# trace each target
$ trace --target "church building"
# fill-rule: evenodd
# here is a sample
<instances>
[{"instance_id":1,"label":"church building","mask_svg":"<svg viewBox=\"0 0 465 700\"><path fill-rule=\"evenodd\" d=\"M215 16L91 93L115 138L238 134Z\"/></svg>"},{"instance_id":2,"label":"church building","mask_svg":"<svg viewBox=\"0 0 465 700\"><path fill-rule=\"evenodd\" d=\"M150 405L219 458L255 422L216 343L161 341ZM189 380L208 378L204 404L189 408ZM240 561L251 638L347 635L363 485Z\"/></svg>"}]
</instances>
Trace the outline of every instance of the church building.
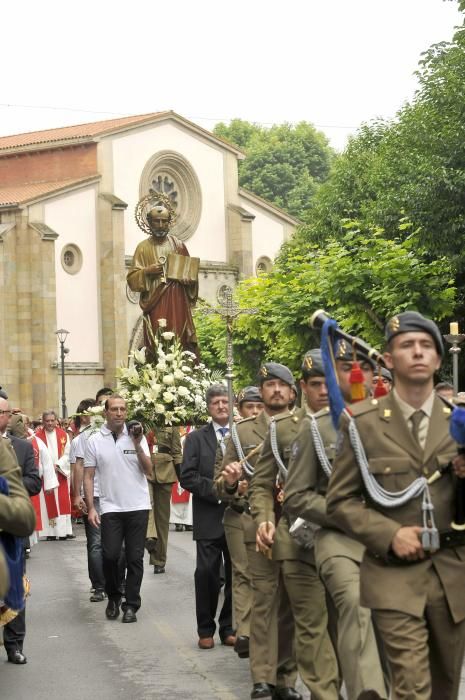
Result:
<instances>
[{"instance_id":1,"label":"church building","mask_svg":"<svg viewBox=\"0 0 465 700\"><path fill-rule=\"evenodd\" d=\"M141 314L137 296L126 285L126 275L135 247L146 235L138 228L134 214L138 201L152 189L168 194L178 215L172 233L185 242L191 256L200 257L199 296L214 305L239 280L269 269L282 243L290 237L298 222L280 209L238 186L238 161L245 156L236 147L173 112L168 111L10 136L0 137L0 278L2 293L0 320L0 385L7 390L11 403L34 417L46 408L56 408L61 415L61 379L60 350L56 330L67 329L65 370L67 411L72 414L81 398L92 397L101 386L115 387L115 368L126 363L140 336Z\"/></svg>"}]
</instances>

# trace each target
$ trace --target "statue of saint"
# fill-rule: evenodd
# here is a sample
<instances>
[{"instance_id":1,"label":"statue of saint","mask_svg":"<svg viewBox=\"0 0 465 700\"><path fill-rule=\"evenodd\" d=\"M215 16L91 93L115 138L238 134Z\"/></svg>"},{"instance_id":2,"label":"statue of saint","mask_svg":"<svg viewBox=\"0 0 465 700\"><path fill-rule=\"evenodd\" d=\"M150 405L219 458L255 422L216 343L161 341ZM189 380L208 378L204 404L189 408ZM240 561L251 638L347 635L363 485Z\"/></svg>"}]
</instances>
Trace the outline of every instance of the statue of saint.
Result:
<instances>
[{"instance_id":1,"label":"statue of saint","mask_svg":"<svg viewBox=\"0 0 465 700\"><path fill-rule=\"evenodd\" d=\"M166 319L167 323L165 330L174 331L179 338L184 349L199 355L196 334L192 316L192 309L198 297L198 273L199 259L190 257L187 249L183 242L169 232L175 218L175 214L169 197L157 192L153 192L140 200L136 208L136 221L142 230L150 234L149 238L139 243L134 253L132 266L127 275L127 283L131 290L140 293L140 306L146 319L150 322L152 330L156 334L159 319ZM153 346L144 323L144 344L149 349Z\"/></svg>"}]
</instances>

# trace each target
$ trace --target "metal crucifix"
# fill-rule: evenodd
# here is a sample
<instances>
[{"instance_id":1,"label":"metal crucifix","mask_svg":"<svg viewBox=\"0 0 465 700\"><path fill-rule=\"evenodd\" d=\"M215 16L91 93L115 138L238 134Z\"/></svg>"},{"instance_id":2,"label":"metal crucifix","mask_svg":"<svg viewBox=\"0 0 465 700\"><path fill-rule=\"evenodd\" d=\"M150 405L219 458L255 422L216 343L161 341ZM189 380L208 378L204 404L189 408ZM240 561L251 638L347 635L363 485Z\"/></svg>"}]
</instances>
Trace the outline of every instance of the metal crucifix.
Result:
<instances>
[{"instance_id":1,"label":"metal crucifix","mask_svg":"<svg viewBox=\"0 0 465 700\"><path fill-rule=\"evenodd\" d=\"M216 314L222 317L226 323L226 370L225 377L227 381L229 406L229 422L231 427L234 420L234 394L233 390L234 370L233 347L233 324L235 319L242 314L256 314L259 310L255 308L251 308L247 309L239 307L233 298L232 289L228 287L222 295L222 301L218 307L202 309L201 313L208 315Z\"/></svg>"}]
</instances>

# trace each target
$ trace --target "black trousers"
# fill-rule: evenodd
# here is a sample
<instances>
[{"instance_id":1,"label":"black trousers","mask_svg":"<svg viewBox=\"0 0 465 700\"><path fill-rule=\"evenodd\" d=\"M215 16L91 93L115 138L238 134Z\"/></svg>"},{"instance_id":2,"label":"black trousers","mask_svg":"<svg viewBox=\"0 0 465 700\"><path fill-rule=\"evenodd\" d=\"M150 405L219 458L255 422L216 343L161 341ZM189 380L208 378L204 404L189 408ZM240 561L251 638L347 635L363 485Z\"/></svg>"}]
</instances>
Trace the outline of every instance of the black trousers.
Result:
<instances>
[{"instance_id":1,"label":"black trousers","mask_svg":"<svg viewBox=\"0 0 465 700\"><path fill-rule=\"evenodd\" d=\"M103 570L105 581L105 591L110 600L120 600L122 596L120 558L123 542L125 547L127 574L126 573L125 601L122 606L123 610L130 607L137 611L141 605L140 591L143 575L143 569L144 547L149 513L148 509L138 511L103 513L101 519L101 535L103 562Z\"/></svg>"},{"instance_id":2,"label":"black trousers","mask_svg":"<svg viewBox=\"0 0 465 700\"><path fill-rule=\"evenodd\" d=\"M3 631L3 643L8 656L12 655L17 650L22 651L26 633L26 609L25 606L11 622L4 626ZM26 561L23 550L23 566L24 574L26 571ZM24 542L29 544L28 540L25 539Z\"/></svg>"},{"instance_id":3,"label":"black trousers","mask_svg":"<svg viewBox=\"0 0 465 700\"><path fill-rule=\"evenodd\" d=\"M212 637L216 629L215 617L216 617L220 587L220 571L221 565L224 561L225 580L224 589L224 602L218 619L219 633L221 640L233 633L232 620L231 563L226 541L224 535L220 538L209 540L196 540L197 551L196 568L194 577L195 585L197 628L199 637Z\"/></svg>"}]
</instances>

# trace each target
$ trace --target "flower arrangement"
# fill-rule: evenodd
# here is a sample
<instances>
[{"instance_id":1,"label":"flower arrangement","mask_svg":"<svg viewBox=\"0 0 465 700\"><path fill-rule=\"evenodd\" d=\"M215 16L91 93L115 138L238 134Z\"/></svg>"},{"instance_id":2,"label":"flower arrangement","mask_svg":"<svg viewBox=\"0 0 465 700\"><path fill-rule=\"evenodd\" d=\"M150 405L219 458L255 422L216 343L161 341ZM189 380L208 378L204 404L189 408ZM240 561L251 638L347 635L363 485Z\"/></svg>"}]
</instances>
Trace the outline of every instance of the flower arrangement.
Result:
<instances>
[{"instance_id":1,"label":"flower arrangement","mask_svg":"<svg viewBox=\"0 0 465 700\"><path fill-rule=\"evenodd\" d=\"M202 363L198 363L194 353L184 350L174 332L166 330L166 319L159 319L157 333L151 335L154 357L152 363L146 360L146 347L133 352L128 366L117 369L118 393L126 400L129 418L139 420L147 431L156 426L186 425L204 423L208 418L205 396L206 389L212 384L212 378L209 370Z\"/></svg>"}]
</instances>

